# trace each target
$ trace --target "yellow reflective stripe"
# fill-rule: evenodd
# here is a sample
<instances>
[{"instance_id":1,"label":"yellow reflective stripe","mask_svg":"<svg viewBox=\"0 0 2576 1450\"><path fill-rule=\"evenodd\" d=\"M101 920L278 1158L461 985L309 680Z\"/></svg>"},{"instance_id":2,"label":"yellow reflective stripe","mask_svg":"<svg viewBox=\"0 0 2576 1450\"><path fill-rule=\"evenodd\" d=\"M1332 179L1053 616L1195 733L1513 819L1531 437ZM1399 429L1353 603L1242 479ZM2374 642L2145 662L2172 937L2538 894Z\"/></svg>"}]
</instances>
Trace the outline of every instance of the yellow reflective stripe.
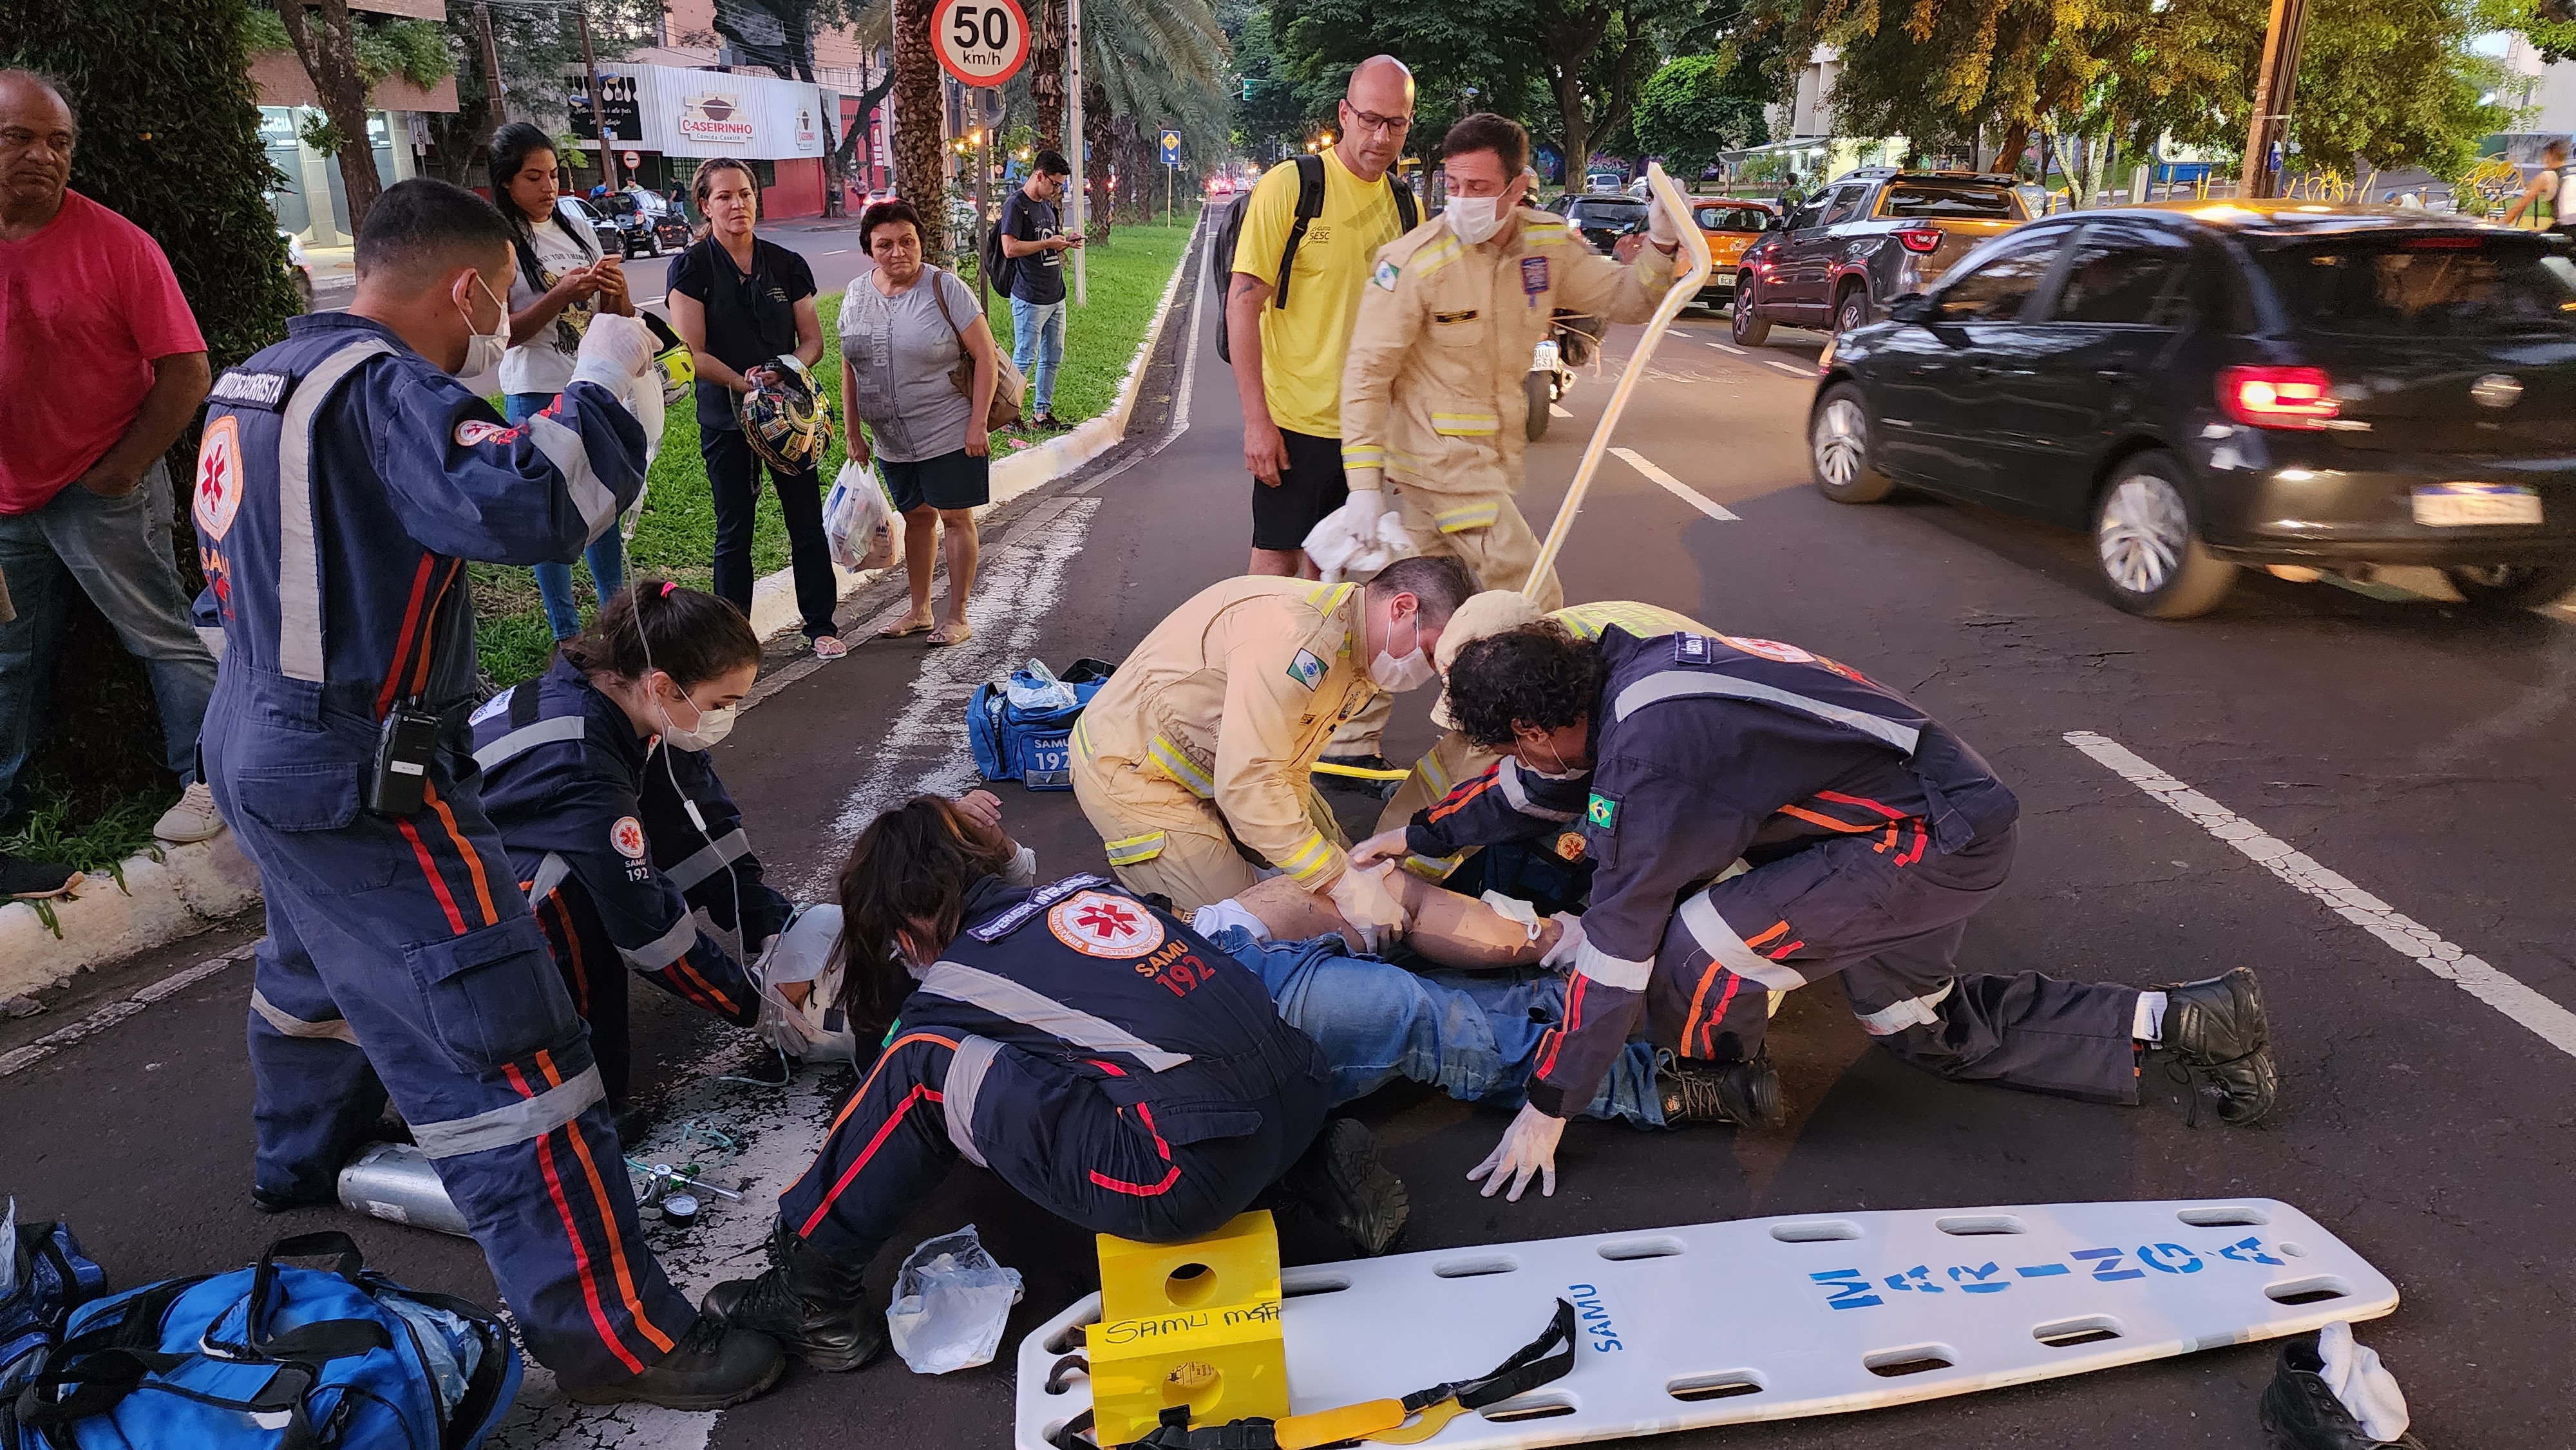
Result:
<instances>
[{"instance_id":1,"label":"yellow reflective stripe","mask_svg":"<svg viewBox=\"0 0 2576 1450\"><path fill-rule=\"evenodd\" d=\"M1167 843L1167 833L1155 832L1103 843L1109 864L1123 866L1155 858L1163 851Z\"/></svg>"},{"instance_id":2,"label":"yellow reflective stripe","mask_svg":"<svg viewBox=\"0 0 2576 1450\"><path fill-rule=\"evenodd\" d=\"M1688 617L1658 606L1634 602L1612 601L1572 606L1554 613L1549 617L1564 625L1580 639L1597 639L1605 628L1614 623L1640 639L1674 633L1706 633L1711 632Z\"/></svg>"},{"instance_id":3,"label":"yellow reflective stripe","mask_svg":"<svg viewBox=\"0 0 2576 1450\"><path fill-rule=\"evenodd\" d=\"M1499 433L1500 421L1498 415L1435 412L1431 415L1435 432L1445 436L1473 436Z\"/></svg>"},{"instance_id":4,"label":"yellow reflective stripe","mask_svg":"<svg viewBox=\"0 0 2576 1450\"><path fill-rule=\"evenodd\" d=\"M1434 517L1440 531L1445 534L1490 527L1498 520L1499 504L1489 502L1440 511Z\"/></svg>"},{"instance_id":5,"label":"yellow reflective stripe","mask_svg":"<svg viewBox=\"0 0 2576 1450\"><path fill-rule=\"evenodd\" d=\"M1301 883L1320 873L1331 861L1331 846L1318 831L1310 831L1304 841L1286 858L1273 863L1283 872Z\"/></svg>"},{"instance_id":6,"label":"yellow reflective stripe","mask_svg":"<svg viewBox=\"0 0 2576 1450\"><path fill-rule=\"evenodd\" d=\"M1342 458L1346 468L1382 467L1386 456L1384 448L1379 446L1346 446L1342 449Z\"/></svg>"},{"instance_id":7,"label":"yellow reflective stripe","mask_svg":"<svg viewBox=\"0 0 2576 1450\"><path fill-rule=\"evenodd\" d=\"M1447 771L1442 769L1436 752L1423 756L1417 765L1417 771L1423 778L1435 801L1444 798L1452 786Z\"/></svg>"},{"instance_id":8,"label":"yellow reflective stripe","mask_svg":"<svg viewBox=\"0 0 2576 1450\"><path fill-rule=\"evenodd\" d=\"M1428 246L1405 264L1405 270L1419 277L1427 277L1462 255L1463 247L1454 237L1446 237Z\"/></svg>"},{"instance_id":9,"label":"yellow reflective stripe","mask_svg":"<svg viewBox=\"0 0 2576 1450\"><path fill-rule=\"evenodd\" d=\"M1087 734L1087 716L1077 718L1077 723L1072 733L1072 743L1077 754L1086 759L1092 758L1093 752Z\"/></svg>"},{"instance_id":10,"label":"yellow reflective stripe","mask_svg":"<svg viewBox=\"0 0 2576 1450\"><path fill-rule=\"evenodd\" d=\"M1529 245L1542 247L1564 245L1570 240L1571 234L1568 228L1560 224L1554 226L1532 223L1524 226L1523 235Z\"/></svg>"},{"instance_id":11,"label":"yellow reflective stripe","mask_svg":"<svg viewBox=\"0 0 2576 1450\"><path fill-rule=\"evenodd\" d=\"M1307 591L1306 602L1320 611L1328 614L1340 607L1356 586L1350 582L1315 586Z\"/></svg>"},{"instance_id":12,"label":"yellow reflective stripe","mask_svg":"<svg viewBox=\"0 0 2576 1450\"><path fill-rule=\"evenodd\" d=\"M1213 780L1207 773L1165 737L1157 736L1149 747L1149 757L1178 783L1203 798L1213 798Z\"/></svg>"},{"instance_id":13,"label":"yellow reflective stripe","mask_svg":"<svg viewBox=\"0 0 2576 1450\"><path fill-rule=\"evenodd\" d=\"M1422 879L1435 883L1443 881L1457 869L1468 853L1463 851L1444 858L1434 858L1408 853L1402 864L1404 869Z\"/></svg>"}]
</instances>

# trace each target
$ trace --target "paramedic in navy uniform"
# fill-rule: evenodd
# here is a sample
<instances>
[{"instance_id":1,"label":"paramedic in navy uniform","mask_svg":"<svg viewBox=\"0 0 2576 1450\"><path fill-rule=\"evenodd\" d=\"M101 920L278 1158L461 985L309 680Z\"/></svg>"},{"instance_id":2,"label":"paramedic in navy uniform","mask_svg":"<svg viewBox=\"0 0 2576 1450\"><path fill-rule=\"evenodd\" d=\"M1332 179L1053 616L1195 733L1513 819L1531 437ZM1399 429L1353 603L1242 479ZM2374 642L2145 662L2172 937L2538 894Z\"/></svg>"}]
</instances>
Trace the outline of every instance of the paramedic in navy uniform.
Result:
<instances>
[{"instance_id":1,"label":"paramedic in navy uniform","mask_svg":"<svg viewBox=\"0 0 2576 1450\"><path fill-rule=\"evenodd\" d=\"M2250 1125L2271 1111L2278 1084L2260 992L2250 969L2144 992L2121 985L1959 972L1954 960L1967 919L2003 885L2013 859L2018 801L1973 749L1906 699L1834 661L1773 641L1683 632L1640 639L1615 625L1584 641L1550 620L1470 643L1450 665L1446 696L1466 738L1510 757L1407 825L1361 845L1357 861L1559 834L1580 811L1583 853L1597 863L1561 1024L1540 1047L1526 1105L1474 1177L1516 1199L1535 1174L1550 1195L1565 1117L1590 1101L1634 1034L1676 1051L1684 1071L1770 1073L1761 1049L1769 994L1838 973L1853 1010L1878 1044L1937 1074L2111 1103L2137 1103L2137 1061L2155 1047L2212 1084L2223 1121ZM1740 856L1751 870L1713 881Z\"/></svg>"},{"instance_id":2,"label":"paramedic in navy uniform","mask_svg":"<svg viewBox=\"0 0 2576 1450\"><path fill-rule=\"evenodd\" d=\"M333 1201L336 1172L391 1098L471 1226L530 1349L575 1400L716 1409L772 1384L784 1361L775 1343L698 1318L646 1249L588 1040L478 797L467 729L476 661L465 561L520 565L575 558L640 491L646 439L627 402L653 350L642 323L602 316L586 331L572 379L553 406L512 427L454 378L489 366L506 346L514 256L507 222L468 190L418 178L385 190L356 241L357 292L349 311L292 318L287 336L215 384L194 482L193 519L228 641L202 743L209 784L264 881L268 932L257 953L248 1044L256 1081L256 1204L271 1211Z\"/></svg>"},{"instance_id":3,"label":"paramedic in navy uniform","mask_svg":"<svg viewBox=\"0 0 2576 1450\"><path fill-rule=\"evenodd\" d=\"M1284 1245L1326 1229L1334 1258L1384 1252L1405 1221L1403 1186L1376 1161L1372 1136L1350 1118L1325 1123L1331 1087L1316 1043L1282 1021L1260 979L1184 925L1097 875L1079 875L1033 890L1007 878L1034 865L985 813L921 796L878 817L856 841L840 875L842 1000L862 1042L897 1027L805 1174L781 1196L765 1275L716 1285L703 1303L707 1311L778 1338L815 1370L842 1371L862 1365L884 1346L885 1301L866 1297L862 1279L872 1257L961 1157L992 1172L1027 1199L1087 1230L1154 1243L1211 1233L1257 1201L1278 1213Z\"/></svg>"}]
</instances>

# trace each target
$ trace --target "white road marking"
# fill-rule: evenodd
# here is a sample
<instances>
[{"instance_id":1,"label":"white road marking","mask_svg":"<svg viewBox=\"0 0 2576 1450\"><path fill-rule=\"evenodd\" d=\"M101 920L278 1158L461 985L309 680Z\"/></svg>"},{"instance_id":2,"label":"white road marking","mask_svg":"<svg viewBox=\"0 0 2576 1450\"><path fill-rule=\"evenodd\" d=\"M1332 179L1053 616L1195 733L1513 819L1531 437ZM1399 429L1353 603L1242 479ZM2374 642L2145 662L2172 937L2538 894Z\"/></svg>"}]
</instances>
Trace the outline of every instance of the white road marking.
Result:
<instances>
[{"instance_id":1,"label":"white road marking","mask_svg":"<svg viewBox=\"0 0 2576 1450\"><path fill-rule=\"evenodd\" d=\"M1635 451L1624 447L1615 447L1608 450L1651 481L1662 487L1710 518L1721 521L1740 521L1738 515L1687 486Z\"/></svg>"},{"instance_id":2,"label":"white road marking","mask_svg":"<svg viewBox=\"0 0 2576 1450\"><path fill-rule=\"evenodd\" d=\"M2572 1057L2576 1057L2576 1014L2438 935L2324 866L2106 737L2086 730L2065 733L2064 740L2305 894L2310 895L2434 975L2455 984Z\"/></svg>"},{"instance_id":3,"label":"white road marking","mask_svg":"<svg viewBox=\"0 0 2576 1450\"><path fill-rule=\"evenodd\" d=\"M667 294L644 298L634 299L636 305L642 306L663 304L666 300Z\"/></svg>"},{"instance_id":4,"label":"white road marking","mask_svg":"<svg viewBox=\"0 0 2576 1450\"><path fill-rule=\"evenodd\" d=\"M1747 351L1727 343L1715 341L1707 341L1706 345L1717 350L1739 357L1750 355Z\"/></svg>"},{"instance_id":5,"label":"white road marking","mask_svg":"<svg viewBox=\"0 0 2576 1450\"><path fill-rule=\"evenodd\" d=\"M1552 417L1560 419L1572 419L1575 414L1552 401L1549 405L1549 412Z\"/></svg>"},{"instance_id":6,"label":"white road marking","mask_svg":"<svg viewBox=\"0 0 2576 1450\"><path fill-rule=\"evenodd\" d=\"M845 254L853 249L843 248L845 249L834 249L825 251L819 254L825 256Z\"/></svg>"},{"instance_id":7,"label":"white road marking","mask_svg":"<svg viewBox=\"0 0 2576 1450\"><path fill-rule=\"evenodd\" d=\"M1801 366L1787 363L1774 359L1763 359L1766 365L1802 378L1812 379L1815 375L1815 369L1811 366Z\"/></svg>"},{"instance_id":8,"label":"white road marking","mask_svg":"<svg viewBox=\"0 0 2576 1450\"><path fill-rule=\"evenodd\" d=\"M108 1028L252 955L255 941L187 967L135 992L132 996L108 1004L84 1018L0 1056L0 1077L7 1077Z\"/></svg>"}]
</instances>

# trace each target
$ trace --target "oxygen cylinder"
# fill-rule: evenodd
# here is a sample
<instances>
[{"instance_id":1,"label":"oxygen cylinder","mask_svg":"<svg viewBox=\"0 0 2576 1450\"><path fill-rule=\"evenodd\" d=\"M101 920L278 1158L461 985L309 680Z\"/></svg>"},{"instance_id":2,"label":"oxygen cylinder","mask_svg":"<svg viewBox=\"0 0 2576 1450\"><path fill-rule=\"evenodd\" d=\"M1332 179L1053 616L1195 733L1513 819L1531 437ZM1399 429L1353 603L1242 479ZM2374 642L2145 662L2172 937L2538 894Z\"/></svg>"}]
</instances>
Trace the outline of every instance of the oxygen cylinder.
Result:
<instances>
[{"instance_id":1,"label":"oxygen cylinder","mask_svg":"<svg viewBox=\"0 0 2576 1450\"><path fill-rule=\"evenodd\" d=\"M365 1215L457 1236L470 1236L466 1220L450 1199L427 1153L411 1144L380 1143L369 1145L343 1167L337 1178L337 1197L346 1209Z\"/></svg>"}]
</instances>

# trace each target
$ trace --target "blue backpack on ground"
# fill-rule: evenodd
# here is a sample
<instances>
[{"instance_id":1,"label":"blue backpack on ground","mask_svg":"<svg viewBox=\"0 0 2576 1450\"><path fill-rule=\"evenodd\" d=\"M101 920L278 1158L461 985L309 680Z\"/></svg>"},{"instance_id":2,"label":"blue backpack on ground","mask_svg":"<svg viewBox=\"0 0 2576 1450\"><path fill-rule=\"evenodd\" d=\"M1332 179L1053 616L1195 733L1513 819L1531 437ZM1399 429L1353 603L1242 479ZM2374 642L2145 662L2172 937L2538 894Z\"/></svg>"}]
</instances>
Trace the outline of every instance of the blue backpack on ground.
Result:
<instances>
[{"instance_id":1,"label":"blue backpack on ground","mask_svg":"<svg viewBox=\"0 0 2576 1450\"><path fill-rule=\"evenodd\" d=\"M1018 780L1029 790L1070 791L1070 735L1083 710L1116 668L1103 660L1080 658L1059 677L1038 660L1014 671L1007 683L981 685L969 705L969 742L979 773L989 781Z\"/></svg>"},{"instance_id":2,"label":"blue backpack on ground","mask_svg":"<svg viewBox=\"0 0 2576 1450\"><path fill-rule=\"evenodd\" d=\"M18 1399L17 1416L33 1444L60 1450L132 1450L135 1446L259 1450L475 1450L515 1402L523 1365L507 1330L491 1313L463 1299L408 1289L364 1268L361 1253L346 1233L325 1231L278 1240L248 1270L167 1281L87 1303L73 1314L61 1347ZM336 1256L330 1270L281 1266L279 1258Z\"/></svg>"},{"instance_id":3,"label":"blue backpack on ground","mask_svg":"<svg viewBox=\"0 0 2576 1450\"><path fill-rule=\"evenodd\" d=\"M13 1288L0 1302L0 1450L26 1450L37 1443L18 1423L13 1409L20 1394L42 1368L59 1342L71 1310L107 1291L105 1270L87 1256L68 1227L58 1222L17 1226L7 1237L7 1250L14 1254Z\"/></svg>"}]
</instances>

